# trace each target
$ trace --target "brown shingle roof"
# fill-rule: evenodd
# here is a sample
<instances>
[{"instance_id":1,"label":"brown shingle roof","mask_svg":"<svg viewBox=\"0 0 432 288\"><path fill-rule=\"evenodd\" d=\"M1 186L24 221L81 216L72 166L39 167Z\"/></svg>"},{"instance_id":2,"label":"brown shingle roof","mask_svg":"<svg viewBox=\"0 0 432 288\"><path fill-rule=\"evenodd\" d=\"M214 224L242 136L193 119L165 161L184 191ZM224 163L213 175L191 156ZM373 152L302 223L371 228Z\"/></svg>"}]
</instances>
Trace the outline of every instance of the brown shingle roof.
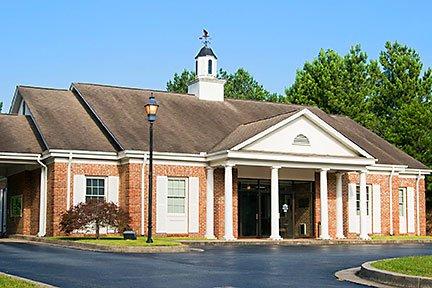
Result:
<instances>
[{"instance_id":1,"label":"brown shingle roof","mask_svg":"<svg viewBox=\"0 0 432 288\"><path fill-rule=\"evenodd\" d=\"M33 153L38 154L43 151L43 145L41 139L38 139L35 132L35 128L29 116L21 116L6 114L0 114L0 152L27 153Z\"/></svg>"},{"instance_id":2,"label":"brown shingle roof","mask_svg":"<svg viewBox=\"0 0 432 288\"><path fill-rule=\"evenodd\" d=\"M157 122L154 127L155 150L161 152L176 152L191 153L208 152L218 143L240 125L253 121L292 111L291 105L264 102L233 100L228 99L224 102L202 101L191 95L154 91L155 96L160 105ZM73 85L81 94L126 150L148 150L148 122L145 114L144 107L152 90L117 87L78 83Z\"/></svg>"},{"instance_id":3,"label":"brown shingle roof","mask_svg":"<svg viewBox=\"0 0 432 288\"><path fill-rule=\"evenodd\" d=\"M113 146L89 114L80 103L75 95L68 90L39 88L23 86L18 86L18 92L25 101L29 108L49 148L54 149L88 150L93 151L115 151Z\"/></svg>"},{"instance_id":4,"label":"brown shingle roof","mask_svg":"<svg viewBox=\"0 0 432 288\"><path fill-rule=\"evenodd\" d=\"M114 151L120 147L126 150L148 150L148 122L143 108L152 91L160 105L157 121L155 125L155 151L185 153L213 152L229 149L285 119L304 108L308 109L353 142L377 159L379 164L407 165L411 168L427 169L427 167L367 129L346 117L328 115L318 108L266 102L227 99L223 102L203 101L192 95L171 93L153 90L80 83L74 83L70 90L49 89L20 86L17 91L27 103L44 138L51 149L64 149L102 151ZM8 130L5 135L12 135L8 142L3 142L3 149L28 151L30 147L9 148L20 133L13 134ZM17 130L20 131L22 123L17 121Z\"/></svg>"},{"instance_id":5,"label":"brown shingle roof","mask_svg":"<svg viewBox=\"0 0 432 288\"><path fill-rule=\"evenodd\" d=\"M171 93L146 89L132 88L80 83L72 85L77 89L120 143L127 150L148 150L148 123L144 111L144 107L152 91L160 105L157 121L155 127L155 150L161 152L179 152L188 153L213 152L229 149L288 117L302 109L307 108L339 132L377 159L379 164L407 165L411 168L424 169L428 167L352 120L346 117L328 115L316 107L244 100L227 99L223 102L203 101L192 95Z\"/></svg>"}]
</instances>

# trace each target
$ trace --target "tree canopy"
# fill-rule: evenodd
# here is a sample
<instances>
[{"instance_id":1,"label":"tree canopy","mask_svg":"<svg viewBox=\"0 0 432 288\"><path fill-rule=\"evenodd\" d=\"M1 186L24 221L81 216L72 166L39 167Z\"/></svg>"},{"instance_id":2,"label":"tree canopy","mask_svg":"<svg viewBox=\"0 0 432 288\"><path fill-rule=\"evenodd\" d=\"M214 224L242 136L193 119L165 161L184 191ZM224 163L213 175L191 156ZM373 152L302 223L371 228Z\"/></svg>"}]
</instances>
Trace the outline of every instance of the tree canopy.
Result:
<instances>
[{"instance_id":1,"label":"tree canopy","mask_svg":"<svg viewBox=\"0 0 432 288\"><path fill-rule=\"evenodd\" d=\"M247 99L265 101L279 101L279 96L275 93L271 93L255 80L249 72L242 68L240 68L233 74L221 69L218 72L218 78L227 80L224 88L225 97L236 99ZM184 70L181 74L175 73L173 78L167 82L167 91L179 93L187 93L189 83L195 79L195 72Z\"/></svg>"},{"instance_id":2,"label":"tree canopy","mask_svg":"<svg viewBox=\"0 0 432 288\"><path fill-rule=\"evenodd\" d=\"M432 72L430 68L424 70L419 54L413 49L397 42L387 42L384 49L377 60L369 60L367 54L361 50L360 45L354 45L344 57L332 50L321 50L316 58L311 62L306 62L302 69L298 70L294 84L286 89L286 101L292 103L317 106L329 113L346 115L367 127L406 152L430 167L432 166ZM429 183L428 190L432 192L432 183Z\"/></svg>"}]
</instances>

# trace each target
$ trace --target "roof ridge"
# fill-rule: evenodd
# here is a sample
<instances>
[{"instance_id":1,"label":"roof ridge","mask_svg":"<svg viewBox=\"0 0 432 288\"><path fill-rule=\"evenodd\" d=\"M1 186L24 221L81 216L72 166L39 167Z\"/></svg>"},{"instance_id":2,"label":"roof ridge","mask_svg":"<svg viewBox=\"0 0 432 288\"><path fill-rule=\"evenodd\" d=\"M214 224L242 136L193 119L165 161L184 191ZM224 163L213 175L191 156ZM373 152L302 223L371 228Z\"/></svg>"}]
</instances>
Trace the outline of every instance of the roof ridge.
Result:
<instances>
[{"instance_id":1,"label":"roof ridge","mask_svg":"<svg viewBox=\"0 0 432 288\"><path fill-rule=\"evenodd\" d=\"M68 89L62 88L46 87L39 86L25 85L17 85L17 88L28 88L37 89L46 90L63 91L69 91Z\"/></svg>"},{"instance_id":2,"label":"roof ridge","mask_svg":"<svg viewBox=\"0 0 432 288\"><path fill-rule=\"evenodd\" d=\"M145 88L135 87L131 87L118 85L108 84L95 83L81 82L72 82L72 85L77 84L105 87L112 88L124 89L133 90L150 91L169 94L174 94L186 96L194 96L193 94L185 93L172 92L164 90L158 89Z\"/></svg>"},{"instance_id":3,"label":"roof ridge","mask_svg":"<svg viewBox=\"0 0 432 288\"><path fill-rule=\"evenodd\" d=\"M247 122L244 123L238 126L236 129L241 126L248 125L254 123L256 123L262 121L269 120L273 118L278 117L283 115L292 113L293 112L299 111L299 109L295 109L288 111L284 112L274 115L270 116L260 119Z\"/></svg>"}]
</instances>

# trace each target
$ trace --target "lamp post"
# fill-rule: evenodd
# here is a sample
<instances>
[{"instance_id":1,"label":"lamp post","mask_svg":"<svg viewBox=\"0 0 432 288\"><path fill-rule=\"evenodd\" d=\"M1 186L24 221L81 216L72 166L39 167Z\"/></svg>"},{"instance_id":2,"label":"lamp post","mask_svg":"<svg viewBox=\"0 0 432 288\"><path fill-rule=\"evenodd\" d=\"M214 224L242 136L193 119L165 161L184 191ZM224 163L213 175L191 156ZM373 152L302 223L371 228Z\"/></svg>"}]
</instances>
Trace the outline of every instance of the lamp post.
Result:
<instances>
[{"instance_id":1,"label":"lamp post","mask_svg":"<svg viewBox=\"0 0 432 288\"><path fill-rule=\"evenodd\" d=\"M148 233L146 243L153 243L152 234L152 206L153 176L153 123L155 122L156 118L157 111L159 106L157 102L154 97L153 92L152 92L148 102L145 106L145 109L150 126L149 127L149 172L148 179L149 183L148 188L149 186L148 192L149 190L148 197Z\"/></svg>"}]
</instances>

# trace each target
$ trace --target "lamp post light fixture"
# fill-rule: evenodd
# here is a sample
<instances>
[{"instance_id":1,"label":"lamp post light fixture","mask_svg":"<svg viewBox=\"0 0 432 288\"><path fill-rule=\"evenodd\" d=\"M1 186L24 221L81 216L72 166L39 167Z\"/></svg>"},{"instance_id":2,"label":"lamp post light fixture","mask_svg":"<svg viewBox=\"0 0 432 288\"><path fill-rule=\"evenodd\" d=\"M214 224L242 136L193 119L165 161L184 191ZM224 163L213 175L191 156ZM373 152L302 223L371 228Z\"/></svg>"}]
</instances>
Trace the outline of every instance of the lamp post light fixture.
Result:
<instances>
[{"instance_id":1,"label":"lamp post light fixture","mask_svg":"<svg viewBox=\"0 0 432 288\"><path fill-rule=\"evenodd\" d=\"M145 109L150 126L149 127L149 172L148 179L149 183L148 188L149 186L148 192L149 190L148 197L148 231L146 243L153 243L152 234L152 202L153 180L153 124L156 120L156 116L159 105L154 97L153 92L152 92L148 102L145 106Z\"/></svg>"}]
</instances>

